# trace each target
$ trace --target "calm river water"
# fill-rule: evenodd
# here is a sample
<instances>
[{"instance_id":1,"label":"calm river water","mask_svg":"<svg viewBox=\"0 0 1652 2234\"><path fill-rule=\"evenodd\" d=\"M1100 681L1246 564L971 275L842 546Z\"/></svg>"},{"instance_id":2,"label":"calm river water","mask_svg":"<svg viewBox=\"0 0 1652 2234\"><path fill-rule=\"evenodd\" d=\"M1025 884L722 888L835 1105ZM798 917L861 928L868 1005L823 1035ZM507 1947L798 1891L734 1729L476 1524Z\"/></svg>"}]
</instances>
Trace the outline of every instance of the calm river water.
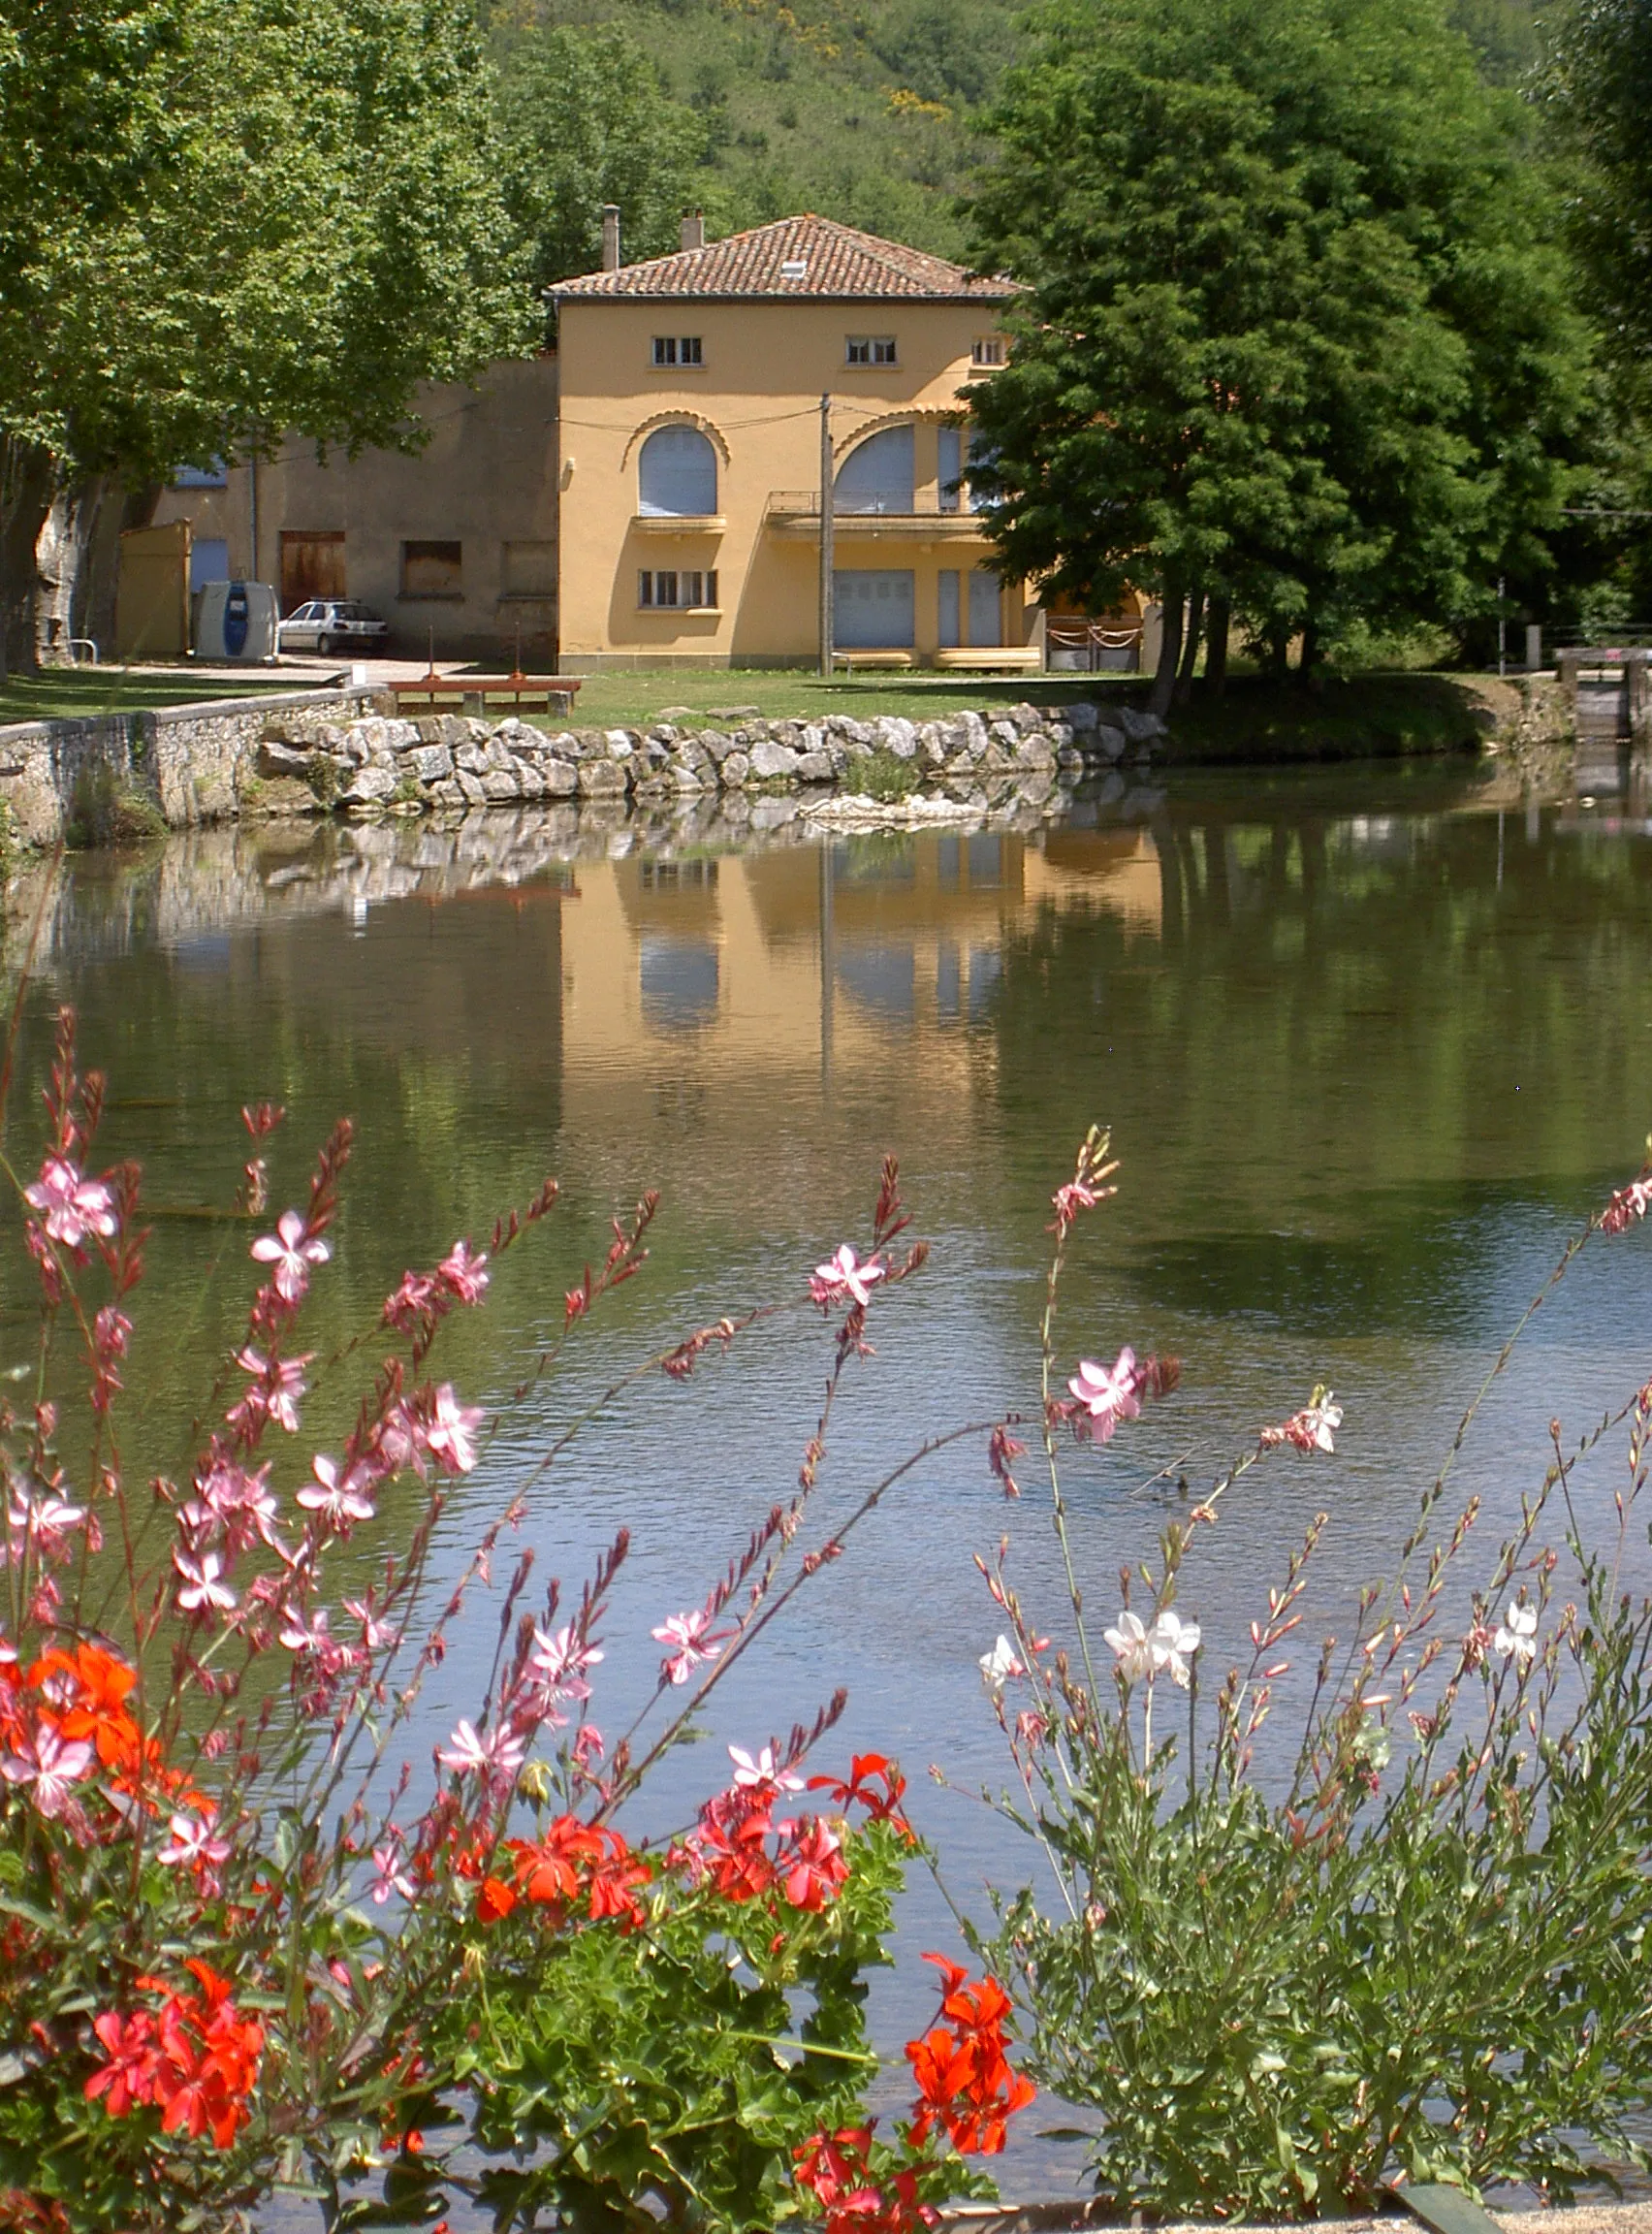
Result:
<instances>
[{"instance_id":1,"label":"calm river water","mask_svg":"<svg viewBox=\"0 0 1652 2234\"><path fill-rule=\"evenodd\" d=\"M1185 1359L1182 1390L1103 1452L1074 1453L1066 1480L1090 1603L1110 1619L1120 1562L1146 1554L1175 1489L1141 1484L1173 1460L1194 1484L1325 1379L1348 1409L1335 1460L1283 1459L1247 1480L1182 1591L1223 1667L1313 1512L1330 1512L1314 1617L1339 1619L1361 1580L1382 1573L1486 1363L1578 1220L1637 1166L1652 1112L1652 826L1598 811L1488 813L1465 772L1370 770L1172 779L1041 832L811 842L794 829L720 853L669 834L493 814L447 836L415 825L199 834L138 861L81 857L47 889L22 1071L39 1082L54 1003L79 1008L84 1055L111 1074L105 1152L142 1158L157 1231L130 1383L147 1393L132 1464L166 1465L250 1289L244 1229L199 1215L231 1199L245 1148L237 1111L255 1096L284 1101L273 1206L299 1200L310 1150L338 1112L358 1121L358 1153L311 1331L320 1350L367 1322L387 1287L556 1174L565 1192L555 1220L500 1265L488 1310L454 1326L444 1367L473 1401L499 1403L562 1316L562 1293L644 1187L663 1192L651 1261L552 1380L515 1410L442 1522L450 1569L556 1430L624 1365L693 1326L798 1287L839 1239L864 1236L881 1154L895 1151L932 1265L873 1314L876 1356L850 1374L819 1496L815 1534L925 1433L1034 1396L1048 1199L1092 1118L1112 1125L1123 1192L1083 1227L1062 1323L1064 1355L1110 1356L1125 1341ZM1055 1631L1065 1610L1034 1467L1006 1508L977 1451L951 1451L907 1483L721 1691L708 1742L671 1760L640 1820L664 1829L723 1777L723 1743L756 1744L847 1683L850 1707L820 1765L869 1746L900 1754L955 1898L980 1913L983 1881L1034 1874L1036 1860L977 1803L930 1782L998 1786L1004 1767L976 1665L1000 1627L973 1563L1008 1528L1023 1592ZM593 1717L615 1733L653 1684L656 1622L694 1604L751 1524L791 1488L829 1358L826 1331L796 1312L680 1385L657 1379L624 1399L534 1487L526 1539L573 1590L620 1524L634 1542L607 1624ZM1502 1513L1541 1474L1550 1416L1575 1433L1649 1370L1647 1238L1586 1255L1484 1411L1459 1478ZM926 1877L908 1893L898 1967L874 1997L881 2044L892 2053L934 2003L918 1949L957 1946L946 1904ZM492 1610L483 1606L432 1689L418 1747L474 1707L492 1648ZM310 1402L303 1448L337 1446L350 1391L324 1386ZM1024 2142L1010 2184L1046 2190L1062 2176L1052 2149ZM16 1098L12 1153L33 1114Z\"/></svg>"}]
</instances>

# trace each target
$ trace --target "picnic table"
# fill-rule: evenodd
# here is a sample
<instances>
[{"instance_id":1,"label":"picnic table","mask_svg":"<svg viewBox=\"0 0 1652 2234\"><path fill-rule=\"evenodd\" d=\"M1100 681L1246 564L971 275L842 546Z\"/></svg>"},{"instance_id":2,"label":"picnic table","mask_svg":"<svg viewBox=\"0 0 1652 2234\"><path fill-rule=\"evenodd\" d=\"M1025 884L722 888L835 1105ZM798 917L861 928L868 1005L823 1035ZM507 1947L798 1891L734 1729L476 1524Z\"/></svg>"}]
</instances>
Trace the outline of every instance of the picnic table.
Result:
<instances>
[{"instance_id":1,"label":"picnic table","mask_svg":"<svg viewBox=\"0 0 1652 2234\"><path fill-rule=\"evenodd\" d=\"M452 674L439 676L432 667L427 674L411 680L395 681L386 686L395 696L398 713L420 706L432 710L455 704L459 712L486 717L490 701L509 703L519 714L524 706L541 707L550 715L571 715L574 697L581 686L581 677L524 675L519 670L507 675Z\"/></svg>"}]
</instances>

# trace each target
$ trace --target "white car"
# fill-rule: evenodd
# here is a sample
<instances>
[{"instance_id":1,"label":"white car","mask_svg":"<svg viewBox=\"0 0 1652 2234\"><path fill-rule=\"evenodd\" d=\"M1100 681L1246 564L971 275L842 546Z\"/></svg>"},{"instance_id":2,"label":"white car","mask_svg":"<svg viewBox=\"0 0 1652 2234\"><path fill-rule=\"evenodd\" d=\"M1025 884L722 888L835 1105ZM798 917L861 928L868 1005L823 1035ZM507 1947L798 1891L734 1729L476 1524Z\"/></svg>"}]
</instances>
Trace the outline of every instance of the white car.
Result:
<instances>
[{"instance_id":1,"label":"white car","mask_svg":"<svg viewBox=\"0 0 1652 2234\"><path fill-rule=\"evenodd\" d=\"M314 651L323 654L377 649L389 635L388 623L361 603L353 600L309 600L278 623L278 648L283 651Z\"/></svg>"}]
</instances>

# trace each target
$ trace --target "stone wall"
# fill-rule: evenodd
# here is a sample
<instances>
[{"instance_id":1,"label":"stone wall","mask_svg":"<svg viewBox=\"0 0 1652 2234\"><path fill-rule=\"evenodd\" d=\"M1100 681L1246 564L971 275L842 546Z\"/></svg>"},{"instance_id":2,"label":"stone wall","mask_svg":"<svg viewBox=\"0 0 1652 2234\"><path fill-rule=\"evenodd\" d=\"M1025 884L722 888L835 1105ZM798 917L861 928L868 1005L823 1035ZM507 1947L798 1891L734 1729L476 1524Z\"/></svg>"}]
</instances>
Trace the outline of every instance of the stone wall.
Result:
<instances>
[{"instance_id":1,"label":"stone wall","mask_svg":"<svg viewBox=\"0 0 1652 2234\"><path fill-rule=\"evenodd\" d=\"M0 801L9 812L14 836L29 845L53 845L63 836L72 813L77 782L106 769L117 783L150 794L169 825L179 828L234 818L247 806L246 788L265 731L277 719L351 719L372 701L369 691L334 689L212 701L81 719L47 720L0 727Z\"/></svg>"},{"instance_id":2,"label":"stone wall","mask_svg":"<svg viewBox=\"0 0 1652 2234\"><path fill-rule=\"evenodd\" d=\"M72 818L77 782L100 771L152 798L173 829L270 814L428 813L559 801L657 807L701 798L719 799L731 819L755 818L779 795L862 797L873 771L903 763L911 773L903 783L874 782L882 796L903 788L933 805L991 814L1027 806L1060 812L1084 770L1146 761L1163 726L1136 709L1080 702L1050 710L1027 704L920 723L891 715L863 720L836 713L815 723L750 718L706 728L662 719L647 727L543 731L513 718L492 721L445 713L409 720L368 708L386 704L365 689L332 690L210 702L84 720L45 721L0 728L0 793L16 838L32 846L56 844Z\"/></svg>"},{"instance_id":3,"label":"stone wall","mask_svg":"<svg viewBox=\"0 0 1652 2234\"><path fill-rule=\"evenodd\" d=\"M1058 802L1086 768L1145 760L1164 732L1157 718L1136 709L1081 702L1052 710L1023 704L987 715L970 711L925 723L888 715L865 720L835 714L815 722L749 718L705 729L664 719L644 727L542 731L513 718L494 722L447 714L407 720L376 717L340 724L304 713L270 723L258 756L259 777L295 807L322 801L354 813L454 810L556 800L665 803L712 794L729 801L816 790L859 795L879 756L911 769L909 788L946 803L989 812L1010 802Z\"/></svg>"}]
</instances>

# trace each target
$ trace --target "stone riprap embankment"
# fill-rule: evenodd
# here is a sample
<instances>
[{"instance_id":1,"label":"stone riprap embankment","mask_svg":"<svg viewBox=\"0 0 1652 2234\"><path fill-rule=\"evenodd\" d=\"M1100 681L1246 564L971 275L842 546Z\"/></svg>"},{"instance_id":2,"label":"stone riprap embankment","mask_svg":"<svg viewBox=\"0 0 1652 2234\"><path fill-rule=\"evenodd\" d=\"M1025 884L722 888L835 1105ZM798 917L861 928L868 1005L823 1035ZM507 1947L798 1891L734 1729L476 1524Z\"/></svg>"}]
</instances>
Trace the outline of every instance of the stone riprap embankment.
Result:
<instances>
[{"instance_id":1,"label":"stone riprap embankment","mask_svg":"<svg viewBox=\"0 0 1652 2234\"><path fill-rule=\"evenodd\" d=\"M1022 705L921 722L888 715L863 720L836 714L815 722L745 718L715 728L665 722L602 729L543 730L513 718L496 722L445 713L415 719L374 716L342 723L303 712L269 722L255 764L259 803L266 812L339 809L355 814L455 811L539 802L666 804L716 796L726 814L746 808L760 824L766 803L849 794L839 802L864 820L924 820L950 808L980 816L1032 808L1064 811L1074 783L1088 772L1145 762L1164 731L1158 719L1137 710L1078 703L1052 710ZM865 793L870 776L904 764L910 780Z\"/></svg>"}]
</instances>

